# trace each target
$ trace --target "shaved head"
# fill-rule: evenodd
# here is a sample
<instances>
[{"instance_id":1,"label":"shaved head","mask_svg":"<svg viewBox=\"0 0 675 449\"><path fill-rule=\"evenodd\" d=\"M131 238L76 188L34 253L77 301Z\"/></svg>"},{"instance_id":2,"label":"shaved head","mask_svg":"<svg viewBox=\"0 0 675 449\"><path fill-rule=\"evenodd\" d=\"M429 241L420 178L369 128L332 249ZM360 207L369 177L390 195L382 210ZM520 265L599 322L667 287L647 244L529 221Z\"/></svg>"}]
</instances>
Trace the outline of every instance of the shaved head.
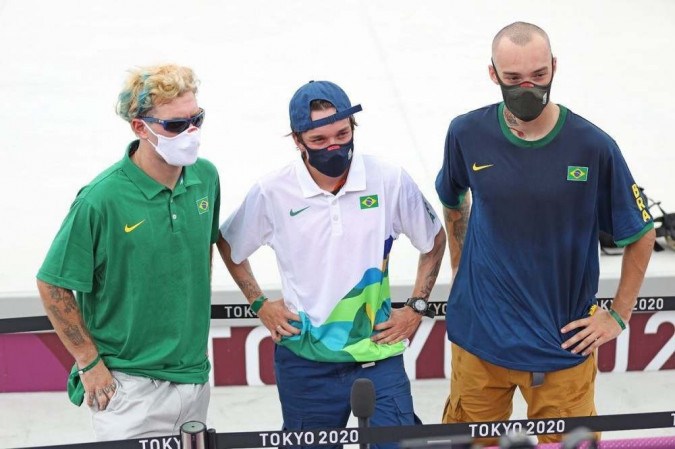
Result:
<instances>
[{"instance_id":1,"label":"shaved head","mask_svg":"<svg viewBox=\"0 0 675 449\"><path fill-rule=\"evenodd\" d=\"M524 46L530 42L535 35L541 36L545 41L550 51L551 48L549 38L546 32L542 29L534 24L523 22L514 22L500 30L493 39L492 48L492 57L494 61L496 51L499 45L504 38L508 38L513 44L520 46Z\"/></svg>"}]
</instances>

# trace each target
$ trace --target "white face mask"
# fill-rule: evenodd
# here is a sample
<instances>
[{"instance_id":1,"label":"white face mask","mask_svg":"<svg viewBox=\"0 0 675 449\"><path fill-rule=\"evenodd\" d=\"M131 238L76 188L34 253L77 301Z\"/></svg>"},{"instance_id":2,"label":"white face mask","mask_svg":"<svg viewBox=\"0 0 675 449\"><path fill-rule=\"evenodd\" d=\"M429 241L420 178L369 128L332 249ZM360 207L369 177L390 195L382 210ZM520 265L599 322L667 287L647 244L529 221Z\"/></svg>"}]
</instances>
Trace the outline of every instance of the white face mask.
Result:
<instances>
[{"instance_id":1,"label":"white face mask","mask_svg":"<svg viewBox=\"0 0 675 449\"><path fill-rule=\"evenodd\" d=\"M168 137L154 133L149 125L144 122L146 127L159 141L155 146L148 138L148 141L169 165L178 166L188 166L194 164L197 160L200 141L201 129L192 127L173 137Z\"/></svg>"}]
</instances>

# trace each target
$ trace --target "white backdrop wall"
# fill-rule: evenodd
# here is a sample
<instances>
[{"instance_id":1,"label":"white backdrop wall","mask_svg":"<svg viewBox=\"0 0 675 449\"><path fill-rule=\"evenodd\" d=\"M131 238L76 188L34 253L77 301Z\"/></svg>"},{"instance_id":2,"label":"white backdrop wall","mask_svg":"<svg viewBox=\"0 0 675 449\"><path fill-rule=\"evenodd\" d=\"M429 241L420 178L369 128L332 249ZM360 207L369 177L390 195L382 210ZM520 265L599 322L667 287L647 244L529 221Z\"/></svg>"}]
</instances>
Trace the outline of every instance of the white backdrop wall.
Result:
<instances>
[{"instance_id":1,"label":"white backdrop wall","mask_svg":"<svg viewBox=\"0 0 675 449\"><path fill-rule=\"evenodd\" d=\"M548 31L559 63L551 97L602 127L618 141L638 182L669 211L675 209L673 124L675 24L675 0L463 1L343 0L339 1L298 0L184 1L0 0L0 82L5 106L0 109L1 150L0 203L0 295L35 295L34 276L76 192L99 172L122 157L125 146L133 137L128 125L114 114L114 104L129 67L172 61L193 67L201 80L199 104L207 110L201 155L213 161L220 170L222 185L221 215L224 219L242 199L255 178L298 157L288 133L288 100L297 87L311 79L330 79L345 88L354 103L362 103L355 143L356 150L381 155L407 168L438 212L441 208L432 185L442 160L443 141L449 120L459 114L501 99L499 89L487 78L491 39L502 26L517 20L533 21ZM405 285L413 280L418 256L404 237L394 246L390 271L393 284ZM279 287L272 251L265 249L252 258L255 273L264 287ZM214 289L236 289L225 269L216 261ZM447 257L442 281L447 282Z\"/></svg>"}]
</instances>

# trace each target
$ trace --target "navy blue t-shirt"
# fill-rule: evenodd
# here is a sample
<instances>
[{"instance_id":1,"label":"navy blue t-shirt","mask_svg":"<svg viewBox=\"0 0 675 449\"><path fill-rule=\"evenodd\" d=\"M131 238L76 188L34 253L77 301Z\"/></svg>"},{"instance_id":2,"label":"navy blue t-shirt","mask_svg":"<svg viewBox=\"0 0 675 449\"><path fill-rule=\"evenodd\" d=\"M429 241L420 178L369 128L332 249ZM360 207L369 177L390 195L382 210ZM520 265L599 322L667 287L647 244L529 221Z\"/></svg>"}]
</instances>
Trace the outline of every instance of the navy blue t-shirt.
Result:
<instances>
[{"instance_id":1,"label":"navy blue t-shirt","mask_svg":"<svg viewBox=\"0 0 675 449\"><path fill-rule=\"evenodd\" d=\"M620 246L634 242L654 226L645 202L614 140L596 126L562 106L557 124L547 136L537 141L525 141L513 135L503 118L504 104L499 103L470 112L452 120L447 134L443 166L436 180L436 189L445 207L459 208L467 190L471 188L472 208L459 268L448 299L446 322L449 340L490 363L512 369L537 372L564 369L581 363L586 357L561 348L561 344L574 334L561 334L560 329L571 321L587 316L597 292L599 275L598 229L611 233Z\"/></svg>"}]
</instances>

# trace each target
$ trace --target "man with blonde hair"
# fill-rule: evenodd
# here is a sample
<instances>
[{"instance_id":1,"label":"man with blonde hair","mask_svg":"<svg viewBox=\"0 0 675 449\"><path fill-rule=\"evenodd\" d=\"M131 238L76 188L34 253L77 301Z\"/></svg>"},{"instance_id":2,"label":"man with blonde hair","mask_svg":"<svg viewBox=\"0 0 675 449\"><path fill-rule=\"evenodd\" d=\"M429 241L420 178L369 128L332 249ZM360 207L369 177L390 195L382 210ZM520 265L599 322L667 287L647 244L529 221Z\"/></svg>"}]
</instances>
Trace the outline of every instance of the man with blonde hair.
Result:
<instances>
[{"instance_id":1,"label":"man with blonde hair","mask_svg":"<svg viewBox=\"0 0 675 449\"><path fill-rule=\"evenodd\" d=\"M597 347L616 338L629 321L650 257L654 240L653 222L641 194L615 141L599 128L562 105L550 101L551 86L557 66L547 34L535 25L518 21L502 29L494 38L489 76L501 89L503 101L462 115L452 120L447 134L443 164L435 184L443 205L454 280L448 301L446 320L448 336L452 343L452 371L450 393L443 416L443 422L490 421L510 419L514 389L519 388L528 405L529 419L595 415L594 390ZM626 246L619 285L610 310L597 309L599 270L598 230L611 233L619 246ZM540 443L560 440L560 434L539 436Z\"/></svg>"},{"instance_id":2,"label":"man with blonde hair","mask_svg":"<svg viewBox=\"0 0 675 449\"><path fill-rule=\"evenodd\" d=\"M208 381L210 364L206 354L210 320L210 287L212 246L218 235L220 190L218 174L211 162L197 158L204 115L196 100L198 82L191 69L173 64L132 69L119 96L116 113L128 122L137 139L129 144L122 159L103 172L79 191L37 275L38 288L48 316L63 344L75 359L68 383L68 395L78 407L85 399L92 412L94 430L98 440L112 440L178 434L181 423L192 420L205 422L210 394Z\"/></svg>"}]
</instances>

